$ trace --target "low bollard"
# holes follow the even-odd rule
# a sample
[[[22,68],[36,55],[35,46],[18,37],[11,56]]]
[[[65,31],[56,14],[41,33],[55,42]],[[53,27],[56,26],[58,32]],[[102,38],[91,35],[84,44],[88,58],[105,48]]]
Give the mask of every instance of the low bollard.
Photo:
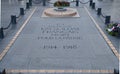
[[[92,5],[92,9],[95,9],[95,2],[93,2]]]
[[[89,6],[92,6],[93,2],[93,0],[90,0],[90,2]]]
[[[26,9],[29,9],[30,7],[28,1],[26,4]]]
[[[112,16],[106,16],[105,19],[105,24],[106,24],[110,23],[111,17]]]
[[[0,28],[0,39],[3,39],[4,37],[4,33],[3,28]]]
[[[79,6],[79,0],[76,0],[76,6]]]
[[[2,74],[6,74],[6,70],[4,69],[2,72]]]
[[[46,6],[46,0],[42,0],[43,2],[43,6]]]
[[[103,9],[99,8],[98,7],[97,14],[97,15],[101,15],[101,10]]]
[[[29,5],[32,6],[32,0],[29,0]]]
[[[114,70],[114,74],[119,74],[119,71],[115,69]]]
[[[16,24],[17,23],[16,20],[16,15],[11,15],[11,24]]]
[[[20,8],[20,15],[24,15],[24,8]]]

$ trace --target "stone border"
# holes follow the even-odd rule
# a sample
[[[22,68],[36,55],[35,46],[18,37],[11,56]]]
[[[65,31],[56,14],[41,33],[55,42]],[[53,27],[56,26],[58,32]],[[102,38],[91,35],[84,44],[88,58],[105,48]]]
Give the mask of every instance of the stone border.
[[[12,70],[6,70],[6,73],[9,73],[7,74],[12,73],[16,73],[14,74],[19,73],[92,73],[97,74],[95,73],[99,74],[97,73],[108,74],[113,74],[114,72],[114,70],[75,70],[71,69],[65,70],[58,70],[60,69],[56,70],[55,69],[51,70],[53,69],[48,70],[42,69],[44,70],[34,70],[36,69],[30,70],[26,70],[22,69],[24,70],[20,69],[22,70],[16,70],[18,69],[14,70],[16,69]]]
[[[50,14],[46,13],[46,9],[44,10],[41,17],[80,17],[80,16],[76,8],[72,8],[75,10],[75,13],[69,14],[67,14],[63,16],[58,16],[54,15],[54,16]],[[49,9],[54,9],[52,8],[46,8]]]

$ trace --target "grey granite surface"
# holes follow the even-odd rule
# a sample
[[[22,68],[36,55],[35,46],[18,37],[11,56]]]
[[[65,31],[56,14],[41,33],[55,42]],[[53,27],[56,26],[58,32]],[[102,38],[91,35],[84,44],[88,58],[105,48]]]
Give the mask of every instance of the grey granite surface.
[[[81,4],[81,6],[76,8],[78,10],[80,17],[78,18],[49,18],[51,17],[45,18],[41,17],[42,13],[44,9],[50,7],[48,6],[45,7],[37,5],[37,9],[34,14],[21,33],[17,39],[14,44],[9,50],[7,54],[5,56],[0,63],[0,70],[3,70],[4,68],[9,69],[108,69],[112,70],[115,69],[113,68],[118,69],[118,64],[119,66],[118,60],[109,47],[101,35],[93,22]],[[2,53],[3,48],[7,45],[19,28],[20,26],[14,31],[14,32],[10,30],[11,31],[6,33],[8,33],[5,39],[1,40],[0,45],[0,50]],[[94,13],[93,16],[100,25],[104,32],[103,25],[105,24],[99,19],[91,9],[89,9],[90,13]],[[7,2],[3,1],[3,2],[6,6],[4,9],[3,12],[8,11],[12,12],[11,11],[13,6],[9,6],[7,7]],[[24,22],[31,12],[33,8],[21,19],[21,22],[17,23],[22,25],[23,21]],[[114,43],[116,43],[117,39],[113,38]],[[19,7],[16,2],[15,6],[19,8]],[[6,19],[6,21],[9,21],[9,19],[5,18],[2,20]],[[112,36],[108,38],[112,39]],[[7,15],[2,15],[8,17],[6,12]],[[8,10],[9,7],[11,10]],[[16,10],[14,10],[15,12],[16,14]]]

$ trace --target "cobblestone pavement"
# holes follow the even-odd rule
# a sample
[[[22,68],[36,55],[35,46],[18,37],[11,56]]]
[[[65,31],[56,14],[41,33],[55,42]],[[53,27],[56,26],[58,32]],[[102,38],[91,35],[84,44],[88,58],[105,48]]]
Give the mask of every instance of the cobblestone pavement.
[[[111,21],[116,22],[118,22],[119,24],[120,20],[120,15],[119,17],[120,13],[119,14],[120,8],[119,9],[120,4],[120,1],[118,0],[101,0],[103,1],[99,0],[94,0],[92,1],[96,3],[96,10],[98,8],[102,8],[102,11],[103,15],[107,16],[108,15],[112,16],[111,17]],[[95,19],[96,17],[96,19],[99,23],[100,26],[104,32],[112,42],[113,44],[116,48],[119,53],[120,45],[120,38],[118,37],[116,37],[108,35],[108,33],[106,31],[106,25],[104,24],[104,20],[106,20],[102,17],[98,17],[96,11],[95,10],[91,10],[91,7],[90,10],[92,14],[94,17]],[[101,22],[102,20],[102,24]]]
[[[20,12],[20,8],[24,8],[25,10],[26,6],[26,2],[28,2],[24,0],[24,1],[10,0],[2,0],[1,5],[2,3],[1,8],[2,6],[1,12],[1,16],[2,14],[1,19],[1,23],[3,28],[7,27],[9,24],[11,20],[11,15],[16,15],[16,18],[18,16]],[[21,18],[19,22],[17,22],[17,26],[13,25],[15,26],[10,26],[10,28],[5,30],[4,31],[5,38],[4,39],[0,39],[0,54],[6,46],[15,34],[19,28],[20,28],[22,24],[20,23],[23,23],[25,21],[29,14],[31,9],[29,10],[27,10],[27,12],[25,16]]]

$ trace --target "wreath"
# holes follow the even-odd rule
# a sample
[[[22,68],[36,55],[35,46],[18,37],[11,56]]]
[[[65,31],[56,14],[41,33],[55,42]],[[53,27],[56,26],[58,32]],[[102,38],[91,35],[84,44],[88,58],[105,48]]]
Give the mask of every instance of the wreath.
[[[54,3],[54,7],[69,7],[70,5],[70,3],[66,1],[57,1]]]
[[[110,23],[112,24],[108,24],[106,31],[111,35],[114,36],[118,36],[120,33],[120,23]]]

